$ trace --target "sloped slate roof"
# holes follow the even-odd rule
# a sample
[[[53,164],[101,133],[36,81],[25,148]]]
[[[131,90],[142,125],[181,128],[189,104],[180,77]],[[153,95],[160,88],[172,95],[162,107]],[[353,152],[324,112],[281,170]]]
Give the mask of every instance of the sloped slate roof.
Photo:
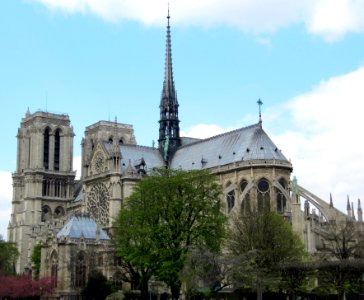
[[[147,172],[156,167],[160,167],[164,166],[164,161],[158,149],[156,148],[142,146],[134,145],[129,145],[123,144],[125,145],[120,145],[120,149],[122,157],[121,162],[121,167],[122,171],[126,170],[129,165],[129,160],[133,169],[136,165],[140,164],[143,158],[146,165],[146,170]]]
[[[96,233],[99,228],[99,236],[100,240],[110,240],[110,238],[106,232],[98,226],[96,222],[92,219],[88,217],[84,216],[75,216],[70,219],[56,235],[57,238],[63,237],[67,237],[71,238],[76,239],[83,237],[86,239],[96,239]]]
[[[181,168],[186,170],[199,169],[206,169],[224,165],[240,161],[259,160],[273,160],[289,162],[268,136],[262,128],[261,123],[260,123],[229,132],[203,140],[179,148],[176,152],[171,163],[171,168]]]

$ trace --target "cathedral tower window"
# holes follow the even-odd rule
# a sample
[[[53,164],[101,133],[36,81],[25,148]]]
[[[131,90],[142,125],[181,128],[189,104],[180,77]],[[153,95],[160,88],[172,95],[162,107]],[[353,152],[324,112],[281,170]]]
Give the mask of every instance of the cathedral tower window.
[[[59,206],[54,210],[54,218],[58,218],[62,217],[65,213],[63,207]]]
[[[43,165],[46,170],[48,170],[49,166],[49,147],[50,133],[50,129],[48,128],[46,128],[44,132],[43,152]]]
[[[45,222],[51,219],[51,210],[49,206],[45,205],[42,208],[41,221],[44,222]]]
[[[55,134],[54,151],[54,170],[59,171],[60,163],[60,131],[61,130],[57,129]]]

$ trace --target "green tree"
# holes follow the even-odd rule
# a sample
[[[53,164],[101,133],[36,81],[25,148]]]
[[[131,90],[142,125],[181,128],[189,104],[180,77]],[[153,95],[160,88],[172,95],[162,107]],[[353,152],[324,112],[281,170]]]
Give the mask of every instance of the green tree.
[[[225,217],[221,208],[221,188],[215,181],[212,175],[204,171],[187,171],[167,169],[155,169],[151,175],[137,183],[132,194],[126,201],[120,212],[116,227],[115,238],[119,256],[125,261],[130,264],[133,270],[137,270],[141,280],[147,282],[153,274],[159,280],[163,281],[171,288],[172,296],[176,300],[179,296],[181,285],[181,272],[184,266],[189,249],[203,247],[212,251],[218,251],[224,232]],[[142,290],[142,296],[146,296],[148,288],[145,282],[138,287]]]
[[[14,243],[4,241],[1,235],[0,236],[0,273],[4,273],[6,274],[13,273],[16,260],[19,254],[17,249]]]
[[[41,258],[41,245],[39,244],[35,244],[33,250],[31,257],[31,261],[33,265],[33,274],[34,278],[38,279],[40,274]]]
[[[262,292],[264,287],[277,286],[279,282],[280,267],[283,262],[301,261],[305,255],[304,246],[298,236],[294,234],[289,223],[276,213],[268,211],[254,211],[240,212],[232,217],[231,228],[227,242],[227,249],[231,254],[236,256],[237,260],[234,266],[233,276],[237,285],[244,288],[256,289],[258,299],[262,299]]]
[[[101,300],[105,299],[108,295],[112,294],[116,290],[112,283],[107,280],[107,279],[101,272],[97,271],[94,271],[90,273],[90,274],[86,285],[82,292],[82,297],[83,295],[86,300]]]

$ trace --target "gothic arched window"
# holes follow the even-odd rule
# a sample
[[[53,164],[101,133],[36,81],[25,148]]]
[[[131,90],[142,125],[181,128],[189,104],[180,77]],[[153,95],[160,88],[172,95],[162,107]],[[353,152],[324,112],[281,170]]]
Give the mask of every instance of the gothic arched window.
[[[51,219],[51,210],[49,206],[45,205],[42,208],[41,221],[44,222],[45,222]]]
[[[263,178],[258,181],[257,190],[258,210],[262,211],[264,209],[270,210],[270,185],[267,179]]]
[[[75,277],[75,287],[84,287],[86,283],[86,257],[84,252],[82,251],[78,253],[76,258]]]
[[[235,204],[235,195],[234,190],[233,190],[229,192],[226,197],[228,213],[232,210]]]
[[[58,271],[58,256],[56,251],[53,251],[51,255],[51,271],[52,283],[53,287],[57,287]]]
[[[46,128],[44,132],[43,149],[43,165],[46,170],[48,170],[49,166],[49,145],[50,129],[48,128]]]
[[[54,170],[59,171],[60,165],[60,129],[57,129],[55,134],[54,151]]]

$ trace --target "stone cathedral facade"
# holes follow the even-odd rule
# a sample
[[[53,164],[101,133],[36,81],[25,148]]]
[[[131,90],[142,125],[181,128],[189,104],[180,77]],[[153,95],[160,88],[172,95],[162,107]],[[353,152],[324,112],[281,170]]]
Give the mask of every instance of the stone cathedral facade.
[[[354,219],[354,207],[348,202],[348,215],[334,208],[332,201],[326,202],[297,184],[296,179],[291,179],[292,165],[264,131],[261,117],[256,124],[206,139],[196,139],[180,136],[177,98],[173,79],[170,26],[168,17],[166,44],[165,75],[159,109],[159,134],[158,147],[149,147],[137,145],[132,125],[106,121],[100,121],[87,127],[82,142],[82,167],[80,180],[76,180],[72,163],[74,135],[69,116],[39,111],[31,114],[28,110],[20,125],[17,136],[17,165],[13,177],[13,190],[12,211],[8,228],[8,240],[16,243],[20,253],[16,266],[17,273],[31,272],[33,267],[30,258],[35,244],[41,245],[41,275],[51,275],[58,279],[55,297],[66,299],[76,299],[86,282],[88,273],[92,270],[98,270],[121,287],[119,264],[110,242],[111,228],[125,199],[131,194],[134,184],[145,177],[155,167],[181,168],[186,170],[205,169],[210,171],[223,186],[225,209],[227,216],[238,209],[257,208],[268,206],[286,218],[303,240],[308,251],[312,253],[318,252],[322,243],[318,229],[331,220]],[[362,223],[362,213],[359,201],[358,210],[358,222]],[[311,210],[310,205],[316,208]]]

